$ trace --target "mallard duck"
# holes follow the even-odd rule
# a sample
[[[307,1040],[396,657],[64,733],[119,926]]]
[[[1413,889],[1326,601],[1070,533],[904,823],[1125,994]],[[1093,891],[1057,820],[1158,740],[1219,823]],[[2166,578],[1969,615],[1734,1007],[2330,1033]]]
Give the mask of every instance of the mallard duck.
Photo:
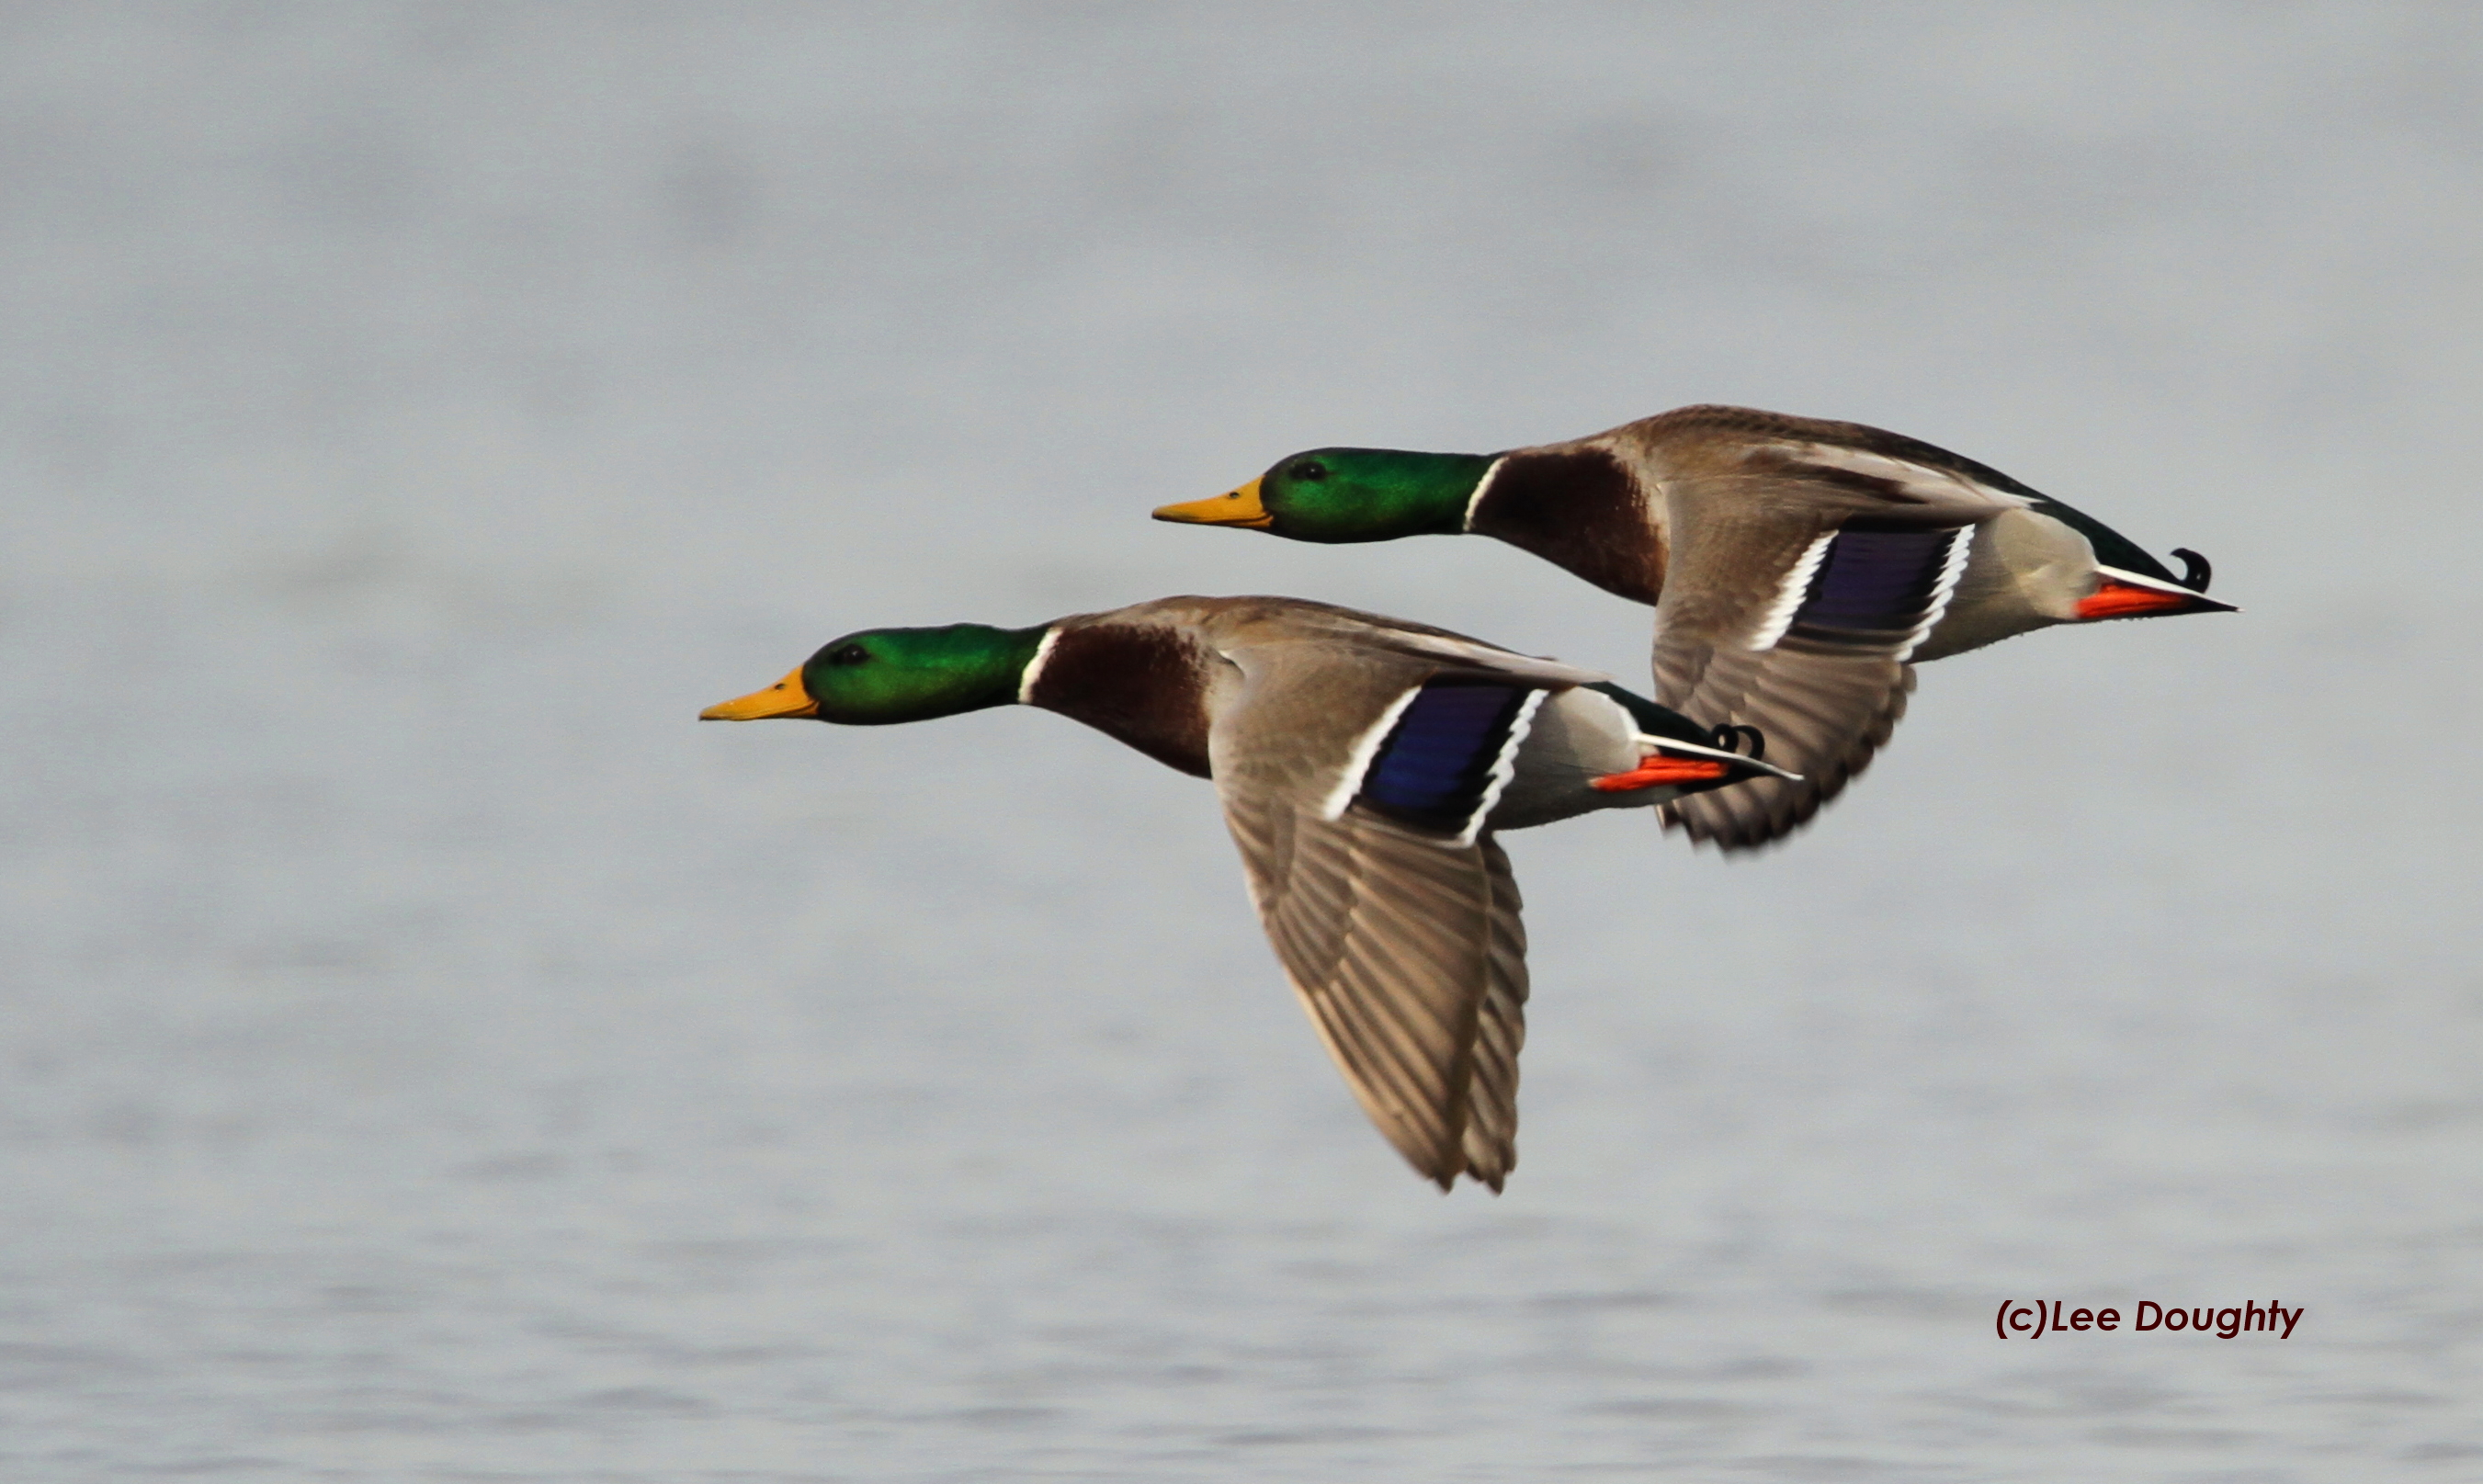
[[[1406,1159],[1445,1191],[1460,1174],[1499,1190],[1515,1161],[1517,1063],[1528,986],[1519,893],[1495,835],[1606,808],[1658,805],[1783,769],[1723,745],[1688,719],[1564,663],[1524,656],[1440,629],[1291,597],[1176,596],[1015,630],[980,625],[864,630],[832,641],[774,686],[702,711],[702,720],[801,718],[863,726],[924,720],[1016,702],[1054,710],[1094,727],[1170,767],[1214,781],[1263,923],[1285,971],[1363,1110]]]
[[[1728,851],[1760,846],[1801,826],[1867,764],[1903,714],[1916,663],[1958,653],[2050,624],[2233,609],[2206,596],[2207,562],[2185,550],[2181,579],[2118,532],[1994,469],[1928,443],[1867,426],[1721,406],[1692,406],[1581,438],[1486,456],[1328,447],[1291,456],[1227,495],[1158,508],[1159,520],[1244,527],[1311,543],[1354,543],[1428,534],[1485,534],[1531,551],[1605,590],[1656,607],[1656,699],[1696,717],[1758,728],[1776,760],[1802,775],[1670,803],[1665,820]]]

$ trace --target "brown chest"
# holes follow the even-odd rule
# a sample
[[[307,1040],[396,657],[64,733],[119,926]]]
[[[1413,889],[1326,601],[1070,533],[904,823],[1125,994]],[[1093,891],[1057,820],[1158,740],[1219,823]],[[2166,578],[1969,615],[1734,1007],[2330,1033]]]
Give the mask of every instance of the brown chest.
[[[1652,515],[1649,496],[1616,457],[1599,448],[1510,453],[1496,465],[1471,515],[1468,529],[1523,548],[1615,595],[1652,605],[1661,595],[1666,564],[1665,543]]]
[[[1082,722],[1173,768],[1201,778],[1211,776],[1209,751],[1208,675],[1226,662],[1180,630],[1155,625],[1098,623],[1058,628],[1026,687],[1024,701]]]

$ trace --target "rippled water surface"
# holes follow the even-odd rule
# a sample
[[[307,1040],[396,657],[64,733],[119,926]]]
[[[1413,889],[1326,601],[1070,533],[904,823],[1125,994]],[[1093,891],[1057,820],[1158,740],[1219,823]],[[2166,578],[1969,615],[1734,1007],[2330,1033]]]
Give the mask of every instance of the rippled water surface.
[[[1844,8],[1402,10],[275,6],[13,9],[0,23],[0,1471],[13,1478],[484,1479],[2469,1479],[2483,1471],[2482,978],[2473,965],[2476,339],[2483,327],[2483,32],[2453,7],[1861,14]],[[1513,835],[1535,948],[1522,1165],[1504,1197],[1424,1187],[1353,1110],[1258,938],[1209,789],[1051,716],[1007,710],[894,730],[692,726],[842,630],[883,623],[1028,622],[1180,591],[1293,593],[1401,613],[1636,676],[1647,616],[1486,542],[1319,549],[1142,518],[1324,441],[1485,449],[1563,437],[1701,399],[1894,425],[1995,464],[2163,548],[2203,548],[2243,616],[2044,634],[1930,667],[1897,745],[1793,848],[1729,865],[1622,817]],[[2302,1307],[2294,1336],[1993,1335],[2009,1301]]]

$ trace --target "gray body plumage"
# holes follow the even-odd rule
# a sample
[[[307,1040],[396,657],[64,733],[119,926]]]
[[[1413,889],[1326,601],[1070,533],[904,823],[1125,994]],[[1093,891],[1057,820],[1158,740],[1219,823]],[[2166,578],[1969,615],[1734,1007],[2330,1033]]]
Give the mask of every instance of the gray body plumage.
[[[1498,1189],[1515,1161],[1517,1069],[1528,989],[1520,893],[1494,835],[1602,808],[1656,806],[1682,796],[1672,785],[1612,793],[1591,787],[1593,778],[1627,771],[1659,746],[1675,756],[1731,758],[1734,777],[1766,771],[1746,758],[1640,734],[1628,710],[1587,685],[1602,676],[1416,624],[1290,598],[1181,596],[1059,621],[1021,697],[1096,726],[1215,782],[1263,924],[1291,982],[1365,1112],[1409,1161],[1445,1188],[1460,1172]],[[1458,826],[1425,827],[1386,813],[1359,790],[1391,726],[1420,690],[1436,681],[1489,684],[1525,692],[1531,712],[1504,751],[1486,810]],[[1195,736],[1204,755],[1185,755],[1181,739]]]
[[[2169,577],[2108,569],[2060,504],[1976,462],[1880,429],[1736,408],[1689,407],[1567,442],[1517,449],[1499,457],[1468,509],[1466,529],[1517,543],[1616,594],[1656,606],[1655,699],[1704,722],[1752,725],[1765,735],[1769,757],[1802,777],[1762,781],[1669,804],[1666,821],[1728,850],[1763,846],[1801,826],[1866,766],[1903,715],[1918,664],[2078,618],[2077,607],[2108,575],[2170,589]],[[1916,607],[1858,621],[1808,622],[1820,562],[1842,560],[1830,543],[1851,532],[1915,540],[1925,561]]]

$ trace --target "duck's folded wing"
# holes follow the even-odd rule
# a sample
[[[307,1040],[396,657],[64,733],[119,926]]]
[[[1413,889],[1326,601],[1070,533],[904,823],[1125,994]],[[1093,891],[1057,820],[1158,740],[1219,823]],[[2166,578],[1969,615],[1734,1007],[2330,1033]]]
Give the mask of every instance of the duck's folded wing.
[[[1271,793],[1224,789],[1225,817],[1245,862],[1254,901],[1282,966],[1356,1099],[1375,1125],[1417,1170],[1446,1189],[1461,1172],[1498,1190],[1515,1162],[1516,1088],[1528,986],[1520,898],[1505,853],[1488,837],[1463,845],[1401,825],[1355,805],[1331,820]]]
[[[1749,726],[1764,734],[1767,761],[1803,775],[1800,782],[1765,779],[1679,800],[1665,808],[1666,821],[1728,850],[1759,846],[1797,829],[1867,765],[1902,715],[1914,678],[1906,660],[1946,609],[1980,522],[2025,500],[1959,473],[1851,449],[1790,444],[1756,451],[1737,474],[1667,483],[1673,545],[1657,621],[1654,667],[1658,700],[1703,725]]]

